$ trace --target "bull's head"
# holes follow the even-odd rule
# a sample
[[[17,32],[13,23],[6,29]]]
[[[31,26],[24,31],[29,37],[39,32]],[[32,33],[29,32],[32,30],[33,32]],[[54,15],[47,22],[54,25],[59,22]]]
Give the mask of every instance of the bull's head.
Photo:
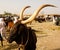
[[[26,20],[23,21],[22,19],[24,10],[26,9],[24,8],[25,9],[21,12],[20,16],[20,20],[16,22],[14,26],[12,28],[10,32],[10,36],[9,36],[8,40],[10,43],[15,40],[17,41],[18,40],[19,41],[19,38],[17,37],[22,37],[20,35],[24,33],[28,32],[26,31],[28,30],[26,25],[24,24],[26,24],[34,20],[34,19],[43,8],[48,6],[55,7],[56,7],[56,6],[48,4],[43,4],[45,5],[40,6],[33,14],[31,17]],[[29,7],[29,6],[28,5],[28,7]],[[18,43],[19,43],[20,42],[18,42]],[[20,33],[21,33],[21,34],[20,34]]]
[[[23,28],[26,29],[24,25],[23,27],[23,24],[20,23],[20,21],[18,23],[17,21],[12,29],[11,28],[10,35],[7,40],[9,41],[7,42],[11,43],[13,40],[14,42],[14,40],[17,36],[17,32],[18,34],[17,29],[19,31],[23,30]],[[23,17],[23,13],[27,8],[30,8],[30,6],[26,6],[21,10],[20,15],[21,17],[22,15],[22,17],[19,18],[19,20],[24,20],[22,19]],[[19,30],[18,29],[19,26]],[[20,26],[21,26],[21,27],[20,28]],[[19,32],[19,33],[20,33],[21,32]]]

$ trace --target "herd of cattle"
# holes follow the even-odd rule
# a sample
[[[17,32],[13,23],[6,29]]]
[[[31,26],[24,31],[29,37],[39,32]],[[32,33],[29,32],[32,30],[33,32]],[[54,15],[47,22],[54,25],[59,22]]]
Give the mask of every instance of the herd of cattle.
[[[8,43],[12,43],[14,41],[17,43],[18,47],[19,50],[21,49],[24,50],[36,50],[36,48],[37,38],[35,33],[32,29],[31,27],[27,27],[27,25],[25,25],[33,21],[41,10],[46,7],[51,6],[52,7],[56,7],[56,6],[48,4],[44,4],[38,8],[33,14],[32,16],[25,20],[23,20],[23,13],[25,10],[25,9],[30,7],[31,6],[27,6],[23,8],[21,12],[19,17],[8,17],[2,18],[1,16],[0,21],[0,38],[2,46],[3,46],[3,36],[4,38],[5,39],[6,39]],[[6,27],[9,31],[9,35],[7,39],[5,35],[6,32]],[[4,34],[4,35],[3,35],[3,34]]]

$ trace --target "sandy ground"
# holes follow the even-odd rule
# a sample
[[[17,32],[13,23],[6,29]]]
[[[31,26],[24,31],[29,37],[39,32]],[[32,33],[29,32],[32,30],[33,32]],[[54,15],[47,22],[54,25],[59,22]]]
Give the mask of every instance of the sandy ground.
[[[37,46],[36,50],[60,50],[60,26],[57,26],[55,25],[51,22],[45,22],[41,23],[35,22],[37,23],[33,22],[32,21],[32,25],[27,25],[29,26],[33,27],[31,28],[37,30],[36,34],[37,36],[37,41],[36,48]],[[12,44],[8,44],[5,40],[4,42],[4,46],[2,48],[0,43],[0,50],[17,50],[17,46],[18,47],[16,43],[14,41]]]

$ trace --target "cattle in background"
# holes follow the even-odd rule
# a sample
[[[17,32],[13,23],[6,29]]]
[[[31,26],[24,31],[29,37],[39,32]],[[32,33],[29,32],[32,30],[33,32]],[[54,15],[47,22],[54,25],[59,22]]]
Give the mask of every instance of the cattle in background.
[[[47,13],[44,17],[46,22],[48,22],[52,21],[52,16],[51,15],[47,15]]]
[[[6,24],[6,25],[8,32],[11,28],[11,26],[12,28],[14,24],[13,20],[13,16],[6,16],[4,20]]]
[[[44,22],[48,22],[52,21],[52,16],[50,15],[42,15],[38,16],[36,19],[35,17],[35,21],[38,21],[39,23]]]
[[[2,47],[3,45],[3,36],[5,36],[5,30],[6,32],[5,25],[4,18],[0,18],[0,39]]]
[[[35,21],[38,21],[40,23],[45,21],[45,20],[44,16],[37,16],[39,17],[35,18]]]
[[[60,25],[60,15],[54,15],[53,18],[53,23],[57,25]]]
[[[41,15],[37,17],[36,16],[35,21],[38,21],[39,23],[48,21],[52,21],[52,17],[49,15]]]
[[[42,8],[49,6],[56,7],[53,5],[45,4],[41,6],[33,13],[33,15],[31,17],[26,20],[22,21],[24,20],[20,20],[16,22],[12,28],[11,28],[9,37],[7,39],[8,42],[11,43],[14,41],[18,44],[19,48],[19,50],[22,48],[22,50],[36,50],[36,46],[37,38],[35,32],[32,31],[31,26],[29,29],[29,26],[28,28],[26,24],[33,21],[38,14],[40,10],[41,11]],[[22,17],[21,15],[20,17]]]
[[[14,16],[13,19],[14,24],[18,21],[19,17],[18,16]]]

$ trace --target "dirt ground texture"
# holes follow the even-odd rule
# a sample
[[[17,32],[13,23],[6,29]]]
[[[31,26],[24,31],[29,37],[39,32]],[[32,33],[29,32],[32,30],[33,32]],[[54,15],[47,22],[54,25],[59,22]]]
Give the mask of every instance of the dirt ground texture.
[[[60,26],[57,26],[55,25],[51,22],[46,22],[40,23],[33,21],[31,25],[27,25],[29,26],[33,27],[31,28],[37,30],[36,33],[37,37],[36,50],[60,50]],[[16,48],[18,48],[17,44],[14,42],[10,44],[5,41],[4,42],[4,46],[2,47],[0,43],[0,50],[19,50]]]

